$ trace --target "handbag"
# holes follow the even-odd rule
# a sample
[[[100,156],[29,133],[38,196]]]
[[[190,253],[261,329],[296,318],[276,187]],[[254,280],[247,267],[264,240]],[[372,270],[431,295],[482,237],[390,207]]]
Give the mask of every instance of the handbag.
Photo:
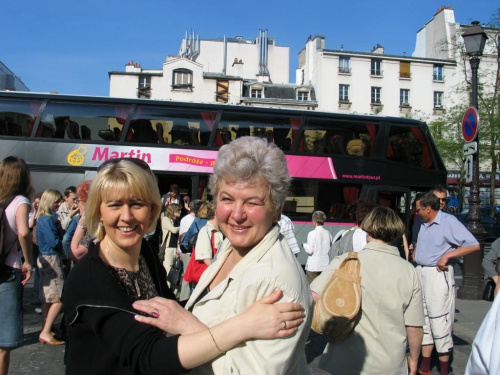
[[[186,271],[184,274],[184,281],[189,282],[198,283],[202,274],[209,267],[202,261],[196,261],[196,248],[194,247],[191,254],[190,260],[187,267]],[[215,255],[215,232],[218,231],[214,229],[211,234],[212,259]]]
[[[188,240],[187,251],[188,253],[192,253],[193,252],[196,245],[197,240],[199,231],[198,232],[191,236]]]
[[[167,276],[167,280],[172,286],[175,285],[181,285],[183,268],[183,263],[181,259],[177,257],[174,263]]]
[[[485,285],[482,297],[482,299],[486,301],[490,301],[490,302],[494,300],[494,293],[496,286],[495,282],[490,278],[488,278]]]
[[[360,262],[357,253],[351,251],[344,260],[328,282],[320,297],[316,303],[314,309],[312,324],[311,328],[316,332],[322,335],[326,335],[335,339],[345,339],[352,331],[358,322],[361,315],[361,289]]]

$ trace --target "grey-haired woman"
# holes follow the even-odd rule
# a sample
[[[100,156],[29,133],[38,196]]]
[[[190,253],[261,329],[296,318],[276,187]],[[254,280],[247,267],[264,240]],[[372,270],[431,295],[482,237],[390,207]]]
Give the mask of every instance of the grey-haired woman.
[[[291,301],[300,303],[306,311],[306,321],[293,336],[286,339],[277,338],[270,340],[249,340],[231,349],[225,347],[218,357],[204,365],[192,370],[192,374],[227,374],[231,373],[248,374],[308,374],[308,369],[304,350],[310,327],[312,300],[309,287],[302,269],[280,232],[277,223],[289,189],[290,179],[285,156],[278,147],[264,139],[253,137],[242,137],[220,148],[210,181],[210,189],[216,205],[216,217],[219,228],[226,238],[213,262],[202,276],[186,306],[196,317],[209,326],[225,321],[244,311],[257,300],[277,289],[281,290],[283,294],[281,301]]]

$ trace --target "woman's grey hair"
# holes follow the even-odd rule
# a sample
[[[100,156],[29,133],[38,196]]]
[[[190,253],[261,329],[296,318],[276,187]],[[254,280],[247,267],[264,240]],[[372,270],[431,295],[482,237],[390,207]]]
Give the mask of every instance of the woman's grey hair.
[[[317,223],[319,225],[323,225],[326,220],[326,216],[324,212],[320,211],[314,211],[312,215],[312,221]]]
[[[273,143],[268,143],[267,139],[256,137],[247,136],[238,138],[230,143],[221,147],[219,151],[217,159],[214,166],[213,174],[210,178],[209,187],[212,195],[216,201],[221,181],[228,183],[233,183],[245,181],[249,182],[255,178],[260,179],[268,187],[271,200],[277,213],[281,211],[281,208],[284,203],[289,190],[291,178],[288,172],[287,163],[284,153]]]

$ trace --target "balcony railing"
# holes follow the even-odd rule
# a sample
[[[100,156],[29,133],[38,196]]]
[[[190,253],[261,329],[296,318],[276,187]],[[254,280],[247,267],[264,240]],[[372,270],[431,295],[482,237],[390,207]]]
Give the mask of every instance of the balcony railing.
[[[351,69],[348,67],[339,67],[338,72],[342,74],[349,74],[351,73]]]
[[[370,75],[376,77],[382,77],[383,75],[383,71],[379,69],[371,69],[370,71]]]

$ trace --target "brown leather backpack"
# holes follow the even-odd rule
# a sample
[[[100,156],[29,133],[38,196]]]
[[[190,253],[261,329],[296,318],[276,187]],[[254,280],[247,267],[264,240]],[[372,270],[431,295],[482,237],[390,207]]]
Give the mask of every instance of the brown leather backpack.
[[[358,322],[361,315],[361,283],[360,269],[361,265],[356,252],[349,252],[347,256],[328,282],[319,299],[315,304],[312,325],[312,329],[317,333],[337,339],[345,339],[351,332]]]

